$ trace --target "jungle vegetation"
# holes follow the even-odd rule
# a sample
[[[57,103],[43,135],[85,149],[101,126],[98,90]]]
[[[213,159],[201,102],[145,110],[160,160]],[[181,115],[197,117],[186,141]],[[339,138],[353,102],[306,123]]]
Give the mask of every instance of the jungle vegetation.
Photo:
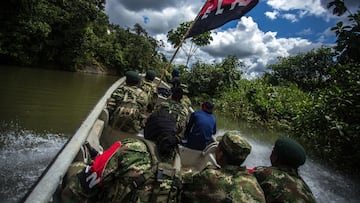
[[[108,17],[104,12],[105,4],[105,0],[78,0],[74,1],[52,0],[10,0],[0,2],[0,62],[3,64],[39,67],[53,67],[73,71],[80,69],[87,66],[94,66],[100,69],[113,69],[120,75],[130,69],[137,67],[140,71],[144,71],[151,67],[162,67],[165,58],[158,50],[162,43],[152,38],[140,25],[135,24],[133,28],[123,28],[117,25],[110,24]]]
[[[269,128],[280,129],[288,132],[288,134],[306,146],[308,152],[323,159],[338,168],[351,171],[355,174],[359,174],[357,163],[360,157],[360,84],[360,9],[355,13],[350,13],[341,0],[334,0],[328,4],[334,15],[347,15],[347,22],[338,22],[332,29],[337,36],[336,47],[325,47],[288,57],[280,57],[277,63],[270,65],[267,73],[253,80],[243,78],[244,63],[234,56],[229,56],[219,63],[208,64],[199,60],[190,67],[186,65],[172,65],[172,68],[178,68],[181,72],[181,79],[188,85],[189,95],[194,102],[209,98],[215,101],[216,109],[232,117],[254,123],[259,123]],[[136,68],[140,73],[152,68],[161,74],[163,69],[168,63],[166,58],[159,50],[163,43],[155,40],[137,23],[131,28],[125,28],[109,23],[108,17],[104,12],[105,0],[80,0],[74,1],[52,0],[8,0],[0,3],[0,63],[9,65],[52,68],[75,71],[91,65],[101,70],[113,70],[121,77],[125,71]],[[169,31],[168,36],[173,45],[177,47],[183,28],[189,24],[184,22],[178,29]],[[205,46],[211,39],[210,33],[206,33],[204,40],[196,46]],[[188,57],[193,56],[190,51]]]

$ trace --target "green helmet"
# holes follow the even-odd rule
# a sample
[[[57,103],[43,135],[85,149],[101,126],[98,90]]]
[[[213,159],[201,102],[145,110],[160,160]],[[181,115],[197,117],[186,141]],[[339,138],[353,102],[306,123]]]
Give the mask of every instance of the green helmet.
[[[141,78],[139,74],[137,72],[133,71],[128,71],[125,73],[126,79],[126,83],[129,84],[134,84],[139,83]]]
[[[153,70],[148,70],[146,73],[145,78],[146,80],[153,81],[154,80],[156,76],[156,72]]]
[[[306,158],[306,154],[304,149],[300,144],[288,137],[282,136],[276,140],[274,148],[274,152],[276,153],[280,160],[281,164],[285,164],[290,166],[294,168],[297,168],[305,163]]]
[[[242,137],[239,131],[228,131],[223,135],[219,144],[222,150],[225,154],[229,160],[232,160],[233,164],[239,164],[239,165],[244,161],[251,151],[251,146],[247,141],[246,139]]]

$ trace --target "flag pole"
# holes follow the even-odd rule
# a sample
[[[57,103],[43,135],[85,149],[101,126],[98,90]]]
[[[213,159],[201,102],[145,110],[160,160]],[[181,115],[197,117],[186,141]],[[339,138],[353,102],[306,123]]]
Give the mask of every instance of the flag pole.
[[[158,88],[165,74],[165,71],[169,71],[167,70],[169,69],[179,50],[183,44],[186,39],[186,37],[189,33],[195,23],[198,19],[201,13],[201,12],[205,7],[205,6],[209,0],[207,0],[203,5],[202,7],[193,21],[190,25],[184,36],[183,36],[172,57],[166,67],[165,67],[163,72],[161,76],[158,84],[157,86]]]

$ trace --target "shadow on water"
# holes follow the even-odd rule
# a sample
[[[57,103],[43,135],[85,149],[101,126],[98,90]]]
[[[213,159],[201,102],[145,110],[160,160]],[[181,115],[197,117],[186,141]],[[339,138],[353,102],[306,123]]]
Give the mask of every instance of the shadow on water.
[[[307,157],[306,163],[298,169],[301,176],[311,189],[318,203],[356,203],[360,202],[360,186],[359,182],[339,172],[334,170],[326,165],[315,159],[310,157]],[[249,127],[247,123],[232,120],[220,115],[216,115],[218,131],[216,135],[223,135],[228,130],[239,130],[247,139],[252,146],[252,150],[250,154],[247,158],[244,164],[249,168],[256,166],[270,166],[270,156],[274,142],[278,136],[285,135],[280,132],[273,132],[260,127],[256,128],[253,126]]]

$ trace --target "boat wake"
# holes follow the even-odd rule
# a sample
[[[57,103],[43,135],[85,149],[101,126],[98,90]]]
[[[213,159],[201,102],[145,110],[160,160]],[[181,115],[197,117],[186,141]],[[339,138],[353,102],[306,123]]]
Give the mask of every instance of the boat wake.
[[[67,140],[67,136],[48,133],[39,133],[21,129],[21,127],[14,123],[6,124],[2,123],[0,126],[0,171],[0,196],[1,201],[6,202],[18,202],[27,192],[37,180]]]

